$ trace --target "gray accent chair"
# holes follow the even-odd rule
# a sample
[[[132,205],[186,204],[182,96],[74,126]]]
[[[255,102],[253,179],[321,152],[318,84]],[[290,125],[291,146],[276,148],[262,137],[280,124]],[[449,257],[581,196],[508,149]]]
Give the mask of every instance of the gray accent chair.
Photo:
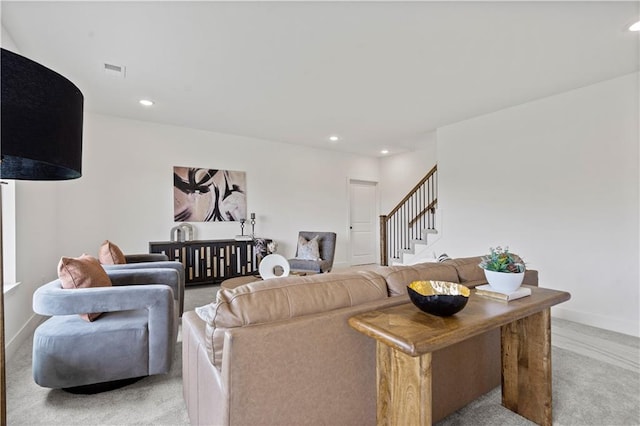
[[[102,265],[107,272],[113,270],[128,270],[154,268],[172,268],[179,272],[180,280],[180,284],[176,292],[179,303],[179,316],[182,316],[184,308],[185,273],[183,264],[177,261],[169,261],[167,256],[165,254],[157,253],[143,253],[141,254],[125,254],[126,264],[108,265]]]
[[[34,380],[39,386],[57,389],[72,388],[151,375],[168,373],[171,367],[176,343],[179,319],[177,315],[179,302],[176,296],[180,283],[179,272],[171,268],[107,271],[113,286],[109,287],[74,289],[63,289],[60,280],[55,280],[37,289],[33,297],[33,309],[37,314],[51,316],[34,331],[32,367]],[[78,314],[103,311],[101,316],[93,322],[84,321]]]
[[[323,232],[301,231],[299,233],[299,237],[301,236],[308,240],[310,240],[316,236],[319,236],[319,243],[320,261],[299,259],[288,259],[291,271],[305,271],[317,273],[321,273],[330,272],[333,266],[336,244],[336,233],[332,232]],[[297,239],[296,240],[296,257],[298,256]]]

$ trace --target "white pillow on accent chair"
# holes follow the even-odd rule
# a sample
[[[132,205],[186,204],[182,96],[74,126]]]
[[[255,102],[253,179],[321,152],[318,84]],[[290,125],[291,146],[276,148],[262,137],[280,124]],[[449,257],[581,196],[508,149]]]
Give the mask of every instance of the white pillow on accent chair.
[[[298,244],[297,253],[296,259],[305,260],[321,261],[320,255],[320,251],[318,241],[319,237],[317,235],[310,240],[308,240],[302,236],[299,236],[298,240]]]

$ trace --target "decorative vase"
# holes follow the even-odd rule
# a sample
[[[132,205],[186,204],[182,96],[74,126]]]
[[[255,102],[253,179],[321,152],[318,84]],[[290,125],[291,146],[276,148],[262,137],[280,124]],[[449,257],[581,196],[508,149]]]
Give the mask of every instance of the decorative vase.
[[[519,273],[501,272],[491,271],[485,269],[484,271],[487,281],[492,288],[498,291],[506,293],[514,292],[516,290],[521,286],[524,278],[524,272]]]

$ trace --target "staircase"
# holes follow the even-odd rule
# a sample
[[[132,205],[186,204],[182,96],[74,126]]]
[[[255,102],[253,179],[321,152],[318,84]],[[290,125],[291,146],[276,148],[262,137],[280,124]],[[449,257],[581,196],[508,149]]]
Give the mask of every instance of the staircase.
[[[381,265],[391,265],[412,264],[424,259],[433,257],[433,253],[429,249],[429,237],[433,238],[437,233],[436,227],[437,189],[437,164],[420,181],[389,214],[380,216],[380,223]]]

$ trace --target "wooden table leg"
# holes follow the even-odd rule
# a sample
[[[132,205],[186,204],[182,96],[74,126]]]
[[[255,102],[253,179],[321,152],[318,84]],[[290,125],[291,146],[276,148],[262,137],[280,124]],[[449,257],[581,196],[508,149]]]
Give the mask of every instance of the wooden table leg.
[[[416,425],[431,425],[432,418],[431,359],[431,353],[427,353],[417,357],[412,357],[400,351],[394,349],[377,341],[377,380],[378,384],[377,397],[377,426]]]
[[[507,408],[540,425],[552,425],[552,387],[550,309],[548,308],[542,311],[501,327],[502,362],[502,404]]]

